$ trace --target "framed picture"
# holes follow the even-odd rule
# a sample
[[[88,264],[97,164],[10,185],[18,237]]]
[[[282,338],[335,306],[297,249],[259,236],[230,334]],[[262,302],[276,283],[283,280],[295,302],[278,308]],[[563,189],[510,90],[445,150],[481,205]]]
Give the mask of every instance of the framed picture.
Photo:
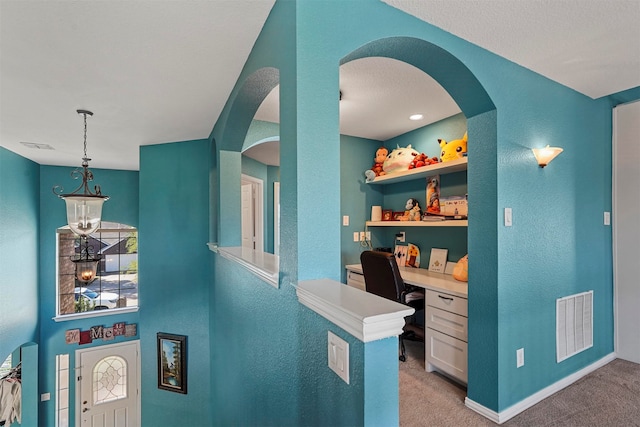
[[[178,393],[187,394],[187,359],[186,336],[163,333],[157,333],[157,342],[158,388]]]
[[[382,211],[382,221],[391,221],[393,218],[393,211],[389,209]]]
[[[447,259],[448,253],[448,249],[432,248],[431,253],[428,270],[434,272],[440,273],[444,273],[446,268]]]
[[[397,211],[393,213],[393,220],[399,221],[400,220],[404,217],[404,211]]]

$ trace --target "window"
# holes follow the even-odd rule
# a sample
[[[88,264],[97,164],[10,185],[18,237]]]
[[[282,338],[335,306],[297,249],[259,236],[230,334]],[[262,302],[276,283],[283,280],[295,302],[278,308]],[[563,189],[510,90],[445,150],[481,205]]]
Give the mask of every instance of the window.
[[[70,258],[81,253],[81,239],[70,231],[68,226],[62,227],[57,230],[58,251],[58,316],[63,316],[89,312],[113,310],[127,308],[137,308],[138,304],[138,248],[137,229],[127,225],[102,221],[101,228],[88,237],[88,244],[94,254],[100,255],[96,276],[91,282],[85,283],[78,281],[75,274],[75,265]]]

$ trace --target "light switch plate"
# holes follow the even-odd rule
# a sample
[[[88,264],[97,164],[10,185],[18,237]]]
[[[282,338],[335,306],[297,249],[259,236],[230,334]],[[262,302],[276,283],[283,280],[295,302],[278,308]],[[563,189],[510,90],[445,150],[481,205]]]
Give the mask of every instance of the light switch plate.
[[[604,225],[610,225],[611,223],[611,216],[610,212],[605,211],[604,214]]]
[[[329,331],[328,332],[328,366],[341,378],[349,385],[349,344],[344,340]]]
[[[524,366],[524,348],[521,348],[517,350],[517,368]]]
[[[505,208],[504,211],[504,224],[507,228],[508,227],[512,226],[512,208]]]
[[[345,226],[348,226],[349,224],[349,217],[348,215],[344,215],[343,218],[343,224],[341,225]]]

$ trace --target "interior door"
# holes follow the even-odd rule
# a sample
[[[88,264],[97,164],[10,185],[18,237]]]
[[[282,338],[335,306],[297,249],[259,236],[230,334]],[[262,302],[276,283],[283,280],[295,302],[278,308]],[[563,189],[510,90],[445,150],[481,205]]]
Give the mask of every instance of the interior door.
[[[619,358],[640,364],[640,333],[638,329],[640,322],[640,281],[637,274],[640,249],[640,187],[640,142],[638,136],[640,132],[640,100],[634,103],[617,106],[614,111],[613,200],[614,287],[615,291],[615,341],[616,353]]]
[[[250,184],[242,184],[241,188],[242,232],[242,246],[252,249],[255,249],[254,242],[254,230],[253,185],[249,183]]]
[[[274,236],[274,254],[278,256],[279,255],[280,237],[280,182],[274,182]]]
[[[84,350],[76,350],[76,367],[79,374],[77,395],[79,399],[76,409],[76,424],[85,427],[140,427],[139,362],[139,341],[130,341],[125,343],[96,347]]]

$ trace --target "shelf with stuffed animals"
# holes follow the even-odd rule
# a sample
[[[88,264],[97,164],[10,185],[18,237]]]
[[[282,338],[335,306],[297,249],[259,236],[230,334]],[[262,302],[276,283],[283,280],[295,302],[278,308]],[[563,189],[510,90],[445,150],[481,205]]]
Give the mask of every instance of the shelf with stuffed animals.
[[[388,184],[406,181],[419,178],[425,178],[434,174],[444,174],[457,172],[467,170],[468,157],[463,157],[461,158],[452,160],[445,162],[440,162],[416,168],[395,172],[385,175],[375,177],[372,181],[367,181],[368,184]]]
[[[366,221],[366,226],[369,227],[468,227],[468,220],[464,219],[452,219],[454,220],[416,221],[400,221],[396,220],[386,221]]]
[[[413,149],[410,145],[404,148],[399,147],[390,152],[385,147],[380,147],[376,152],[373,167],[365,172],[366,182],[370,184],[388,184],[401,182],[429,176],[436,174],[448,174],[467,170],[467,134],[466,131],[462,139],[448,142],[439,138],[438,142],[442,150],[440,157],[430,157]]]

